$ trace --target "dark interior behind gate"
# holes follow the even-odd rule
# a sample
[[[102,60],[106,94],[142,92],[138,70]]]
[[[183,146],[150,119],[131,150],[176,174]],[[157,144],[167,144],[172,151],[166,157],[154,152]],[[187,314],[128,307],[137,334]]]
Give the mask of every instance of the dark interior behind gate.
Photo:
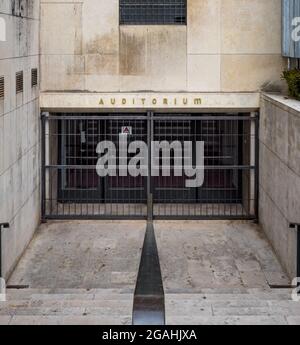
[[[255,218],[257,199],[256,191],[257,177],[256,173],[257,159],[257,118],[247,114],[148,114],[53,114],[43,118],[43,213],[45,218],[146,218],[149,212],[148,195],[152,196],[152,215],[157,218],[224,218]],[[117,164],[119,161],[119,135],[126,135],[128,145],[134,141],[143,141],[151,148],[150,141],[184,142],[191,141],[195,152],[196,141],[204,141],[204,185],[198,188],[186,188],[187,176],[174,176],[174,151],[171,150],[171,174],[167,177],[162,176],[162,171],[159,176],[145,177],[120,176],[119,169],[116,176],[99,177],[96,171],[96,166],[99,156],[96,151],[98,143],[105,140],[113,142],[116,147]],[[135,155],[128,153],[128,162]],[[195,165],[195,155],[192,159]]]

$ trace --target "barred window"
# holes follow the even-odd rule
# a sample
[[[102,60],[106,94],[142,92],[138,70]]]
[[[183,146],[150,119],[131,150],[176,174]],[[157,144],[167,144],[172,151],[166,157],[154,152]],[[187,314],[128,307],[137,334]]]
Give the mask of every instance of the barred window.
[[[186,0],[120,0],[120,24],[133,25],[146,25],[148,24],[165,25],[169,24],[170,25],[174,24],[179,25],[186,25],[187,9],[187,4]]]
[[[21,71],[16,73],[16,93],[20,93],[23,92],[23,71]]]
[[[38,72],[37,68],[35,68],[31,70],[31,86],[34,87],[38,85]]]

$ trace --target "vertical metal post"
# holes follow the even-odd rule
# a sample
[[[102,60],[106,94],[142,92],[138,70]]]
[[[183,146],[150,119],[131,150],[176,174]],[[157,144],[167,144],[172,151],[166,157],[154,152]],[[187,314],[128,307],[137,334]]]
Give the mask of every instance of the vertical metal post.
[[[298,223],[297,228],[297,277],[300,278],[300,226]],[[300,283],[300,281],[298,284],[299,287]]]
[[[148,115],[147,122],[147,135],[148,155],[148,167],[147,188],[147,218],[148,222],[152,222],[153,220],[153,201],[152,180],[151,174],[152,156],[152,152],[153,132],[153,113],[149,111],[147,114]]]
[[[0,278],[4,278],[2,276],[2,228],[4,229],[8,229],[10,227],[9,223],[0,223]]]
[[[258,222],[259,218],[259,128],[260,114],[261,113],[257,112],[255,118],[255,212],[256,222]]]
[[[297,266],[296,270],[297,274],[297,278],[300,279],[300,224],[297,224],[294,223],[290,224],[290,226],[291,229],[296,229],[297,233],[296,235],[297,237]],[[300,282],[299,281],[297,285],[298,287],[300,286]]]
[[[47,118],[45,114],[43,113],[42,112],[41,119],[41,126],[42,124],[41,133],[41,137],[42,135],[41,142],[41,170],[42,168],[41,175],[41,210],[42,222],[46,221],[45,220],[46,208],[46,170],[45,172],[46,166],[46,130],[45,130]]]

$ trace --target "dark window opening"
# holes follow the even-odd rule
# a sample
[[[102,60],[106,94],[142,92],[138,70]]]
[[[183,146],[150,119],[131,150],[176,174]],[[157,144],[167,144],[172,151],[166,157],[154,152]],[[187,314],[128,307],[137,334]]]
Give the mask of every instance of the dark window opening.
[[[31,86],[34,87],[38,85],[38,70],[35,68],[31,70]]]
[[[120,24],[133,25],[145,25],[149,24],[160,25],[175,25],[186,25],[187,9],[187,4],[186,0],[120,0]]]
[[[19,93],[23,92],[23,71],[19,72],[17,72],[16,75],[16,93]]]

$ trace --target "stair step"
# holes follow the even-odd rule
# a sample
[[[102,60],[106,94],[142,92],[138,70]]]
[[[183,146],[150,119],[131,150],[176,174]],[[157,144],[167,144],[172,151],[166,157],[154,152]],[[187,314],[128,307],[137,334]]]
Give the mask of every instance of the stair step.
[[[167,294],[165,297],[167,301],[174,300],[180,301],[185,300],[193,300],[204,301],[202,300],[211,301],[232,301],[243,300],[252,301],[263,300],[278,301],[282,300],[284,301],[288,301],[292,300],[291,295],[285,294],[272,294],[262,293],[260,294],[196,294],[194,295],[190,294],[186,295],[182,294],[182,295]]]
[[[38,308],[40,307],[8,307],[0,308],[0,315],[5,316],[21,315],[34,316],[40,315],[49,316],[56,316],[54,315],[62,316],[66,315],[75,316],[88,316],[86,315],[95,316],[102,316],[106,315],[110,316],[115,315],[131,315],[132,309],[132,305],[128,306],[110,307],[105,306],[103,307],[87,307],[89,308],[79,307],[44,307]]]
[[[133,300],[133,289],[59,289],[43,289],[7,290],[7,302],[0,302],[0,324],[33,324],[40,325],[44,324],[91,325],[114,325],[131,324]],[[174,291],[165,295],[167,324],[197,325],[252,324],[274,324],[278,325],[291,324],[300,324],[300,303],[292,301],[291,295],[292,289],[258,289],[235,288],[231,289],[204,289],[196,293],[185,293]]]
[[[230,316],[231,317],[217,316],[210,317],[204,316],[167,316],[166,320],[168,325],[259,325],[286,325],[289,323],[285,317],[281,316]]]
[[[0,302],[0,310],[4,308],[12,308],[41,307],[45,308],[46,307],[81,307],[85,308],[90,307],[107,307],[132,306],[133,302],[133,296],[125,299],[116,298],[92,300],[71,300],[49,299],[36,299],[17,301],[14,300],[5,302]]]
[[[131,315],[123,316],[91,316],[93,317],[87,316],[26,316],[16,315],[9,319],[9,324],[12,325],[131,325]],[[1,323],[1,317],[0,320]]]

